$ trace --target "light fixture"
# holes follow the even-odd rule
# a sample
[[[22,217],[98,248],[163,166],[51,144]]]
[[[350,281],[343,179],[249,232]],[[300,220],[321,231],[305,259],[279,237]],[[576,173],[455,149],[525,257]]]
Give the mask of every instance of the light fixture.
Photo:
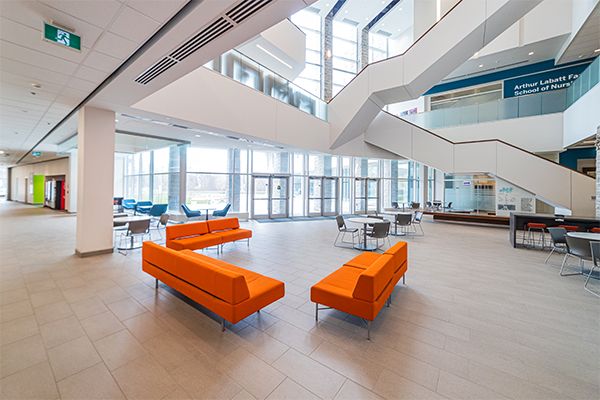
[[[581,59],[583,56],[584,55],[581,55],[577,58]]]
[[[483,64],[481,64],[480,63],[479,68],[483,67]]]
[[[200,137],[202,136],[198,134],[196,135],[194,136],[196,137]]]
[[[600,48],[599,48],[594,51],[595,52],[600,52]]]
[[[42,87],[42,85],[35,83],[31,83],[31,86],[37,89],[41,89]]]
[[[479,54],[480,53],[476,52],[473,57],[475,59],[477,59]]]
[[[282,63],[283,64],[289,68],[292,69],[293,67],[272,53],[261,46],[262,45],[257,44],[256,46],[260,49],[264,51],[266,53]]]
[[[533,55],[534,54],[533,50],[531,53],[530,51],[528,55]]]
[[[2,150],[0,150],[0,154],[4,154],[5,152]]]
[[[383,23],[382,26],[385,26],[385,23]]]
[[[402,8],[399,8],[399,11],[402,11]]]
[[[348,13],[348,10],[346,10],[345,13]]]
[[[168,120],[171,118],[167,117],[165,118]]]

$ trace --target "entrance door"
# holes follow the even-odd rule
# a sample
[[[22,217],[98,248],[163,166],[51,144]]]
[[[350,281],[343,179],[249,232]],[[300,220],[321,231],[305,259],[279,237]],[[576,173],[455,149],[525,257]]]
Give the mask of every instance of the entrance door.
[[[285,218],[289,216],[289,176],[268,175],[262,176],[257,175],[252,177],[252,218]]]
[[[378,210],[379,198],[379,179],[357,178],[355,180],[355,214],[366,214],[373,213]]]
[[[337,187],[338,179],[331,177],[309,177],[309,216],[320,216],[337,215]]]

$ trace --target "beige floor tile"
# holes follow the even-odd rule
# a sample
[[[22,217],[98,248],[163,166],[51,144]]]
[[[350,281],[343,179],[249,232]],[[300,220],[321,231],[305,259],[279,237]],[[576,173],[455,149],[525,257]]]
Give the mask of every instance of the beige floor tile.
[[[335,345],[328,342],[323,342],[309,357],[365,387],[371,391],[383,369],[382,367],[350,351],[347,351]]]
[[[230,399],[243,389],[226,374],[218,370],[212,361],[204,356],[200,356],[183,364],[175,370],[169,373],[190,396],[195,399]]]
[[[56,387],[54,377],[48,361],[43,362],[28,368],[0,380],[1,396],[4,399],[28,399],[45,400],[58,398],[59,394]]]
[[[100,357],[87,337],[84,336],[55,347],[48,350],[48,357],[56,380],[59,381],[102,361]]]
[[[57,286],[54,280],[50,278],[47,278],[49,279],[45,279],[36,281],[30,283],[26,283],[26,285],[27,289],[30,294],[34,294],[40,292],[46,291],[57,288]]]
[[[93,342],[95,347],[110,371],[112,371],[130,362],[148,354],[141,344],[127,330],[123,330]]]
[[[445,371],[441,371],[437,392],[449,398],[456,399],[471,399],[475,400],[492,399],[502,399],[507,397],[477,384],[464,379]]]
[[[78,319],[82,320],[104,312],[108,311],[108,309],[101,300],[97,297],[93,297],[87,299],[76,302],[70,304],[73,312]]]
[[[128,399],[138,399],[142,400],[161,399],[179,388],[178,384],[172,378],[151,356],[146,356],[122,366],[113,372],[113,376],[125,394]]]
[[[132,334],[142,343],[157,336],[161,335],[170,329],[159,319],[151,313],[146,311],[144,313],[123,321],[123,323]]]
[[[187,339],[173,332],[168,332],[148,340],[143,343],[144,348],[168,371],[170,371],[191,360],[194,359],[197,353],[192,347]]]
[[[284,321],[279,321],[264,332],[302,353],[309,356],[324,340]]]
[[[70,317],[40,326],[40,331],[46,347],[48,349],[61,344],[65,343],[82,336],[86,335],[75,315]]]
[[[33,308],[35,308],[65,300],[63,296],[62,291],[58,289],[51,289],[51,290],[40,292],[35,293],[30,296],[31,303]]]
[[[17,302],[6,305],[3,305],[0,309],[0,322],[3,323],[7,322],[27,316],[33,314],[33,309],[29,300],[26,300]]]
[[[125,399],[125,397],[104,364],[100,363],[73,375],[57,383],[62,400],[70,399],[74,400],[85,399],[96,399],[100,400],[107,399]]]
[[[242,390],[236,394],[232,399],[233,400],[252,400],[257,399],[245,390]]]
[[[239,348],[228,355],[217,364],[219,369],[227,374],[257,399],[265,399],[285,378],[285,376],[269,365],[244,349]]]
[[[271,336],[249,325],[243,329],[237,332],[226,331],[227,337],[255,355],[260,358],[268,364],[270,364],[287,351],[289,347]]]
[[[81,325],[91,340],[95,341],[120,331],[126,329],[110,311],[100,314],[94,316],[80,321]]]
[[[148,311],[142,306],[134,299],[132,297],[108,304],[109,309],[111,310],[120,321],[123,321],[146,312]]]
[[[266,398],[269,400],[291,399],[306,400],[319,400],[319,397],[309,391],[292,380],[287,378]]]
[[[3,291],[0,294],[0,304],[2,306],[18,302],[29,299],[29,294],[25,288],[21,288],[19,289]],[[0,281],[7,278],[0,276]]]
[[[36,319],[33,315],[24,317],[0,324],[0,346],[12,343],[38,334],[39,330]]]
[[[292,349],[291,349],[271,365],[278,370],[323,399],[332,399],[336,394],[344,382],[345,378],[332,370]]]
[[[128,298],[130,295],[117,285],[111,287],[100,290],[96,293],[99,298],[106,304],[108,304]]]
[[[34,313],[39,325],[42,325],[65,318],[74,315],[68,303],[65,300],[39,307],[34,309]]]
[[[190,400],[193,398],[190,395],[181,388],[179,388],[174,391],[163,398],[163,400]]]
[[[405,399],[409,400],[414,399],[424,400],[429,399],[443,399],[446,398],[428,389],[402,377],[388,370],[384,370],[381,374],[373,390],[373,392],[382,397],[390,399]]]
[[[93,290],[89,287],[78,287],[66,290],[63,290],[62,293],[64,297],[69,304],[79,302],[83,300],[95,297],[96,295]]]
[[[350,380],[346,380],[346,381],[336,396],[334,400],[380,400],[383,398],[369,390],[365,388]]]
[[[36,335],[31,337],[5,345],[0,348],[0,377],[5,377],[32,366],[40,363],[48,359],[42,339],[40,335]]]

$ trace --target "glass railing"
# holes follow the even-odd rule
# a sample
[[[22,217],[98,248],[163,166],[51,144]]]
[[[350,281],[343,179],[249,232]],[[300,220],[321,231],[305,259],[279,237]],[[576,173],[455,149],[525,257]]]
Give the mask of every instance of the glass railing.
[[[206,67],[231,78],[247,86],[260,91],[274,98],[284,102],[325,121],[327,120],[327,103],[318,97],[312,94],[235,50],[231,50],[226,53],[204,65]]]
[[[570,87],[566,89],[567,95],[567,107],[569,107],[590,90],[600,81],[600,57],[597,57],[581,74],[571,85]]]
[[[467,125],[509,119],[563,112],[567,107],[567,96],[566,89],[560,90],[482,103],[461,107],[450,108],[409,115],[403,115],[399,117],[428,130],[454,126]]]

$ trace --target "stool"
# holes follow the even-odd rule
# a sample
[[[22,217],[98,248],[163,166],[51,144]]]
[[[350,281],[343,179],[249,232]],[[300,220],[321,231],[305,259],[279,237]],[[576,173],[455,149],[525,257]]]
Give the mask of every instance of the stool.
[[[600,228],[596,227],[595,228],[591,228],[589,231],[592,233],[600,233]]]
[[[540,223],[526,223],[527,233],[527,238],[523,240],[523,241],[527,248],[535,248],[536,246],[535,231],[539,231],[541,236],[537,239],[538,245],[540,245],[543,250],[545,247],[545,232],[546,224]]]
[[[567,230],[567,232],[575,232],[579,230],[579,227],[577,226],[560,225],[557,227],[563,228]]]

